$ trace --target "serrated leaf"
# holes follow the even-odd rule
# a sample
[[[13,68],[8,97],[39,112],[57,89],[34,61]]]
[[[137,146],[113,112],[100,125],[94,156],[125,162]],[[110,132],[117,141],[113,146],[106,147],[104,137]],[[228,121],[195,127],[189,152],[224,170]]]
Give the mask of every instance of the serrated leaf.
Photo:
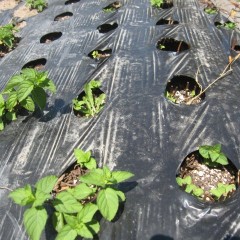
[[[90,158],[90,161],[85,163],[84,164],[84,165],[86,168],[92,170],[90,169],[95,169],[97,166],[96,160],[94,158]]]
[[[52,218],[52,222],[55,230],[58,232],[63,228],[64,224],[63,213],[60,213],[55,211],[53,214]]]
[[[204,145],[199,147],[199,153],[203,156],[201,157],[208,158],[209,158],[209,151],[210,151],[212,147],[207,145]]]
[[[38,87],[41,87],[47,90],[48,90],[53,93],[56,93],[56,87],[53,81],[47,78],[48,79],[46,79],[38,85],[40,86]]]
[[[40,87],[35,87],[31,93],[32,95],[32,97],[34,101],[39,107],[42,111],[45,108],[46,104],[46,97],[47,99],[46,92]]]
[[[21,106],[31,112],[33,112],[35,109],[35,105],[31,97],[29,96],[21,102],[20,103]]]
[[[6,106],[5,105],[5,101],[2,94],[0,94],[0,107]]]
[[[209,151],[209,155],[212,161],[213,162],[214,162],[218,159],[219,155],[220,154],[214,151]]]
[[[25,80],[19,84],[19,88],[17,90],[18,101],[20,102],[22,101],[29,96],[32,91],[34,87],[33,83],[32,82],[28,80]]]
[[[41,191],[45,193],[51,193],[58,179],[56,176],[52,175],[48,176],[47,176],[39,180],[35,185],[35,186],[37,190],[37,191]]]
[[[117,182],[118,183],[122,182],[134,176],[135,175],[131,173],[126,171],[113,171],[112,174],[112,176]]]
[[[77,218],[79,222],[87,223],[92,221],[94,215],[98,209],[98,208],[95,204],[89,203],[85,205],[82,210],[78,213]]]
[[[69,225],[65,225],[59,232],[56,238],[56,240],[75,240],[75,239],[77,236],[77,232],[76,230],[71,228]]]
[[[77,158],[77,163],[80,164],[85,163],[90,161],[91,156],[91,152],[89,151],[84,152],[83,150],[79,149],[74,149],[74,153],[76,160]]]
[[[222,152],[221,151],[221,144],[217,144],[213,146],[213,151],[217,152],[218,153]]]
[[[12,77],[8,82],[3,92],[5,92],[3,93],[7,92],[17,86],[22,82],[24,81],[23,77],[19,75],[16,75]]]
[[[31,203],[35,200],[35,198],[32,192],[31,187],[29,184],[24,187],[25,188],[20,188],[16,189],[9,194],[9,197],[17,204],[24,206]]]
[[[86,198],[95,192],[95,189],[89,187],[84,183],[82,183],[80,184],[75,187],[71,189],[68,189],[68,192],[73,195],[75,199],[81,200]]]
[[[31,68],[25,68],[21,70],[21,73],[25,80],[28,80],[35,81],[37,75],[37,71],[35,69]]]
[[[10,93],[9,92],[8,100],[7,98],[6,104],[6,108],[11,111],[12,111],[12,110],[17,104],[18,97],[17,96],[17,92],[15,91]]]
[[[48,192],[48,194],[41,191],[36,191],[35,196],[36,199],[35,200],[33,204],[33,208],[34,207],[42,206],[43,204],[46,200],[51,198],[51,196]]]
[[[76,213],[80,211],[83,207],[70,193],[66,192],[62,192],[58,194],[53,202],[55,209],[60,212],[65,213]]]
[[[45,227],[47,219],[47,213],[45,209],[43,207],[42,209],[30,208],[25,211],[23,221],[24,219],[24,224],[27,232],[31,239],[32,240],[39,240],[42,232]]]
[[[97,198],[97,205],[100,211],[104,218],[110,221],[114,218],[117,212],[119,205],[118,196],[114,190],[110,188],[108,188],[100,191]]]
[[[222,153],[220,153],[218,159],[217,158],[216,162],[221,164],[222,165],[228,165],[229,163],[227,157]]]
[[[92,169],[94,170],[90,170],[92,171],[80,177],[80,181],[82,181],[82,182],[87,184],[100,186],[103,187],[105,186],[105,180],[104,176],[103,171],[102,169]]]

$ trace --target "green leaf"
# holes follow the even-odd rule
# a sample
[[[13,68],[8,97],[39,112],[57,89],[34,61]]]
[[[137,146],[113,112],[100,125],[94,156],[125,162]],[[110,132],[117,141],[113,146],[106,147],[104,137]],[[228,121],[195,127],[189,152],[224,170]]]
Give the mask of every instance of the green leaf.
[[[204,145],[199,147],[199,153],[203,156],[201,157],[208,158],[209,158],[209,152],[212,148],[212,146]]]
[[[10,121],[13,121],[17,119],[16,114],[15,112],[8,112],[5,114],[6,118]]]
[[[87,223],[92,221],[94,215],[98,209],[98,208],[95,204],[89,203],[85,205],[82,210],[78,213],[77,218],[79,222]]]
[[[34,87],[33,82],[28,80],[25,80],[19,84],[19,88],[17,90],[17,94],[19,102],[23,101],[23,100],[29,96],[32,91]]]
[[[25,211],[23,221],[24,219],[24,224],[27,232],[31,239],[32,240],[39,240],[42,232],[45,227],[47,219],[47,213],[45,209],[43,207],[42,209],[30,208]]]
[[[80,181],[82,181],[82,182],[87,184],[100,186],[103,187],[105,186],[105,180],[104,176],[103,171],[102,169],[94,169],[92,170],[88,173],[80,177]]]
[[[31,97],[29,95],[28,97],[21,102],[20,101],[21,106],[31,112],[33,112],[35,109],[35,105]]]
[[[117,193],[112,189],[111,188],[107,188],[100,191],[97,198],[97,205],[100,211],[104,218],[110,221],[114,218],[117,212],[119,204],[118,197]]]
[[[192,183],[192,180],[191,176],[186,176],[183,180],[183,184],[187,184],[188,185]]]
[[[229,163],[227,157],[222,153],[220,153],[218,159],[217,158],[216,162],[221,164],[222,165],[228,165]]]
[[[12,110],[17,104],[17,98],[18,100],[17,96],[17,92],[15,91],[10,93],[9,94],[8,99],[7,99],[6,103],[6,107],[9,111],[13,111]]]
[[[5,105],[5,101],[2,94],[0,94],[0,107],[6,106]]]
[[[38,87],[34,88],[31,94],[32,94],[32,97],[34,101],[39,107],[42,111],[45,108],[46,104],[46,92],[41,87]]]
[[[118,183],[122,182],[134,176],[135,175],[131,173],[126,171],[113,171],[112,174],[113,177],[117,182]]]
[[[217,145],[213,145],[212,150],[218,153],[222,152],[221,151],[221,144],[215,144]]]
[[[3,92],[4,92],[4,93],[9,91],[10,90],[11,90],[15,87],[19,85],[20,83],[24,81],[24,78],[23,77],[19,75],[16,75],[12,77],[8,82]]]
[[[36,70],[32,68],[25,68],[21,70],[21,73],[25,80],[28,80],[35,81],[37,74],[37,70]]]
[[[95,220],[90,221],[92,222],[86,223],[86,225],[91,232],[95,234],[97,234],[98,233],[100,229],[100,227],[99,223]]]
[[[193,194],[198,197],[204,194],[204,193],[203,189],[199,188],[195,188],[197,189],[193,189]]]
[[[41,87],[47,90],[48,90],[53,93],[56,93],[56,87],[53,81],[47,78],[47,80],[46,78],[43,82],[39,83],[39,87]]]
[[[93,235],[86,225],[87,224],[81,223],[77,225],[76,230],[78,234],[79,235],[84,238],[93,238]]]
[[[85,199],[86,198],[95,192],[95,189],[89,187],[84,183],[82,183],[80,184],[75,187],[71,189],[66,190],[75,198],[79,200]]]
[[[194,184],[190,184],[188,186],[187,184],[185,191],[188,193],[190,193],[197,188],[196,187]]]
[[[63,228],[64,224],[64,222],[63,213],[60,213],[55,211],[53,214],[52,218],[52,222],[55,230],[58,232]]]
[[[92,170],[90,169],[95,169],[97,166],[96,160],[94,158],[90,158],[90,161],[85,163],[84,164],[84,165],[86,168]]]
[[[77,232],[76,230],[71,228],[69,225],[65,225],[59,232],[56,238],[56,240],[75,240],[75,239],[77,236]]]
[[[121,201],[125,201],[126,199],[125,194],[123,192],[119,190],[115,190],[115,192],[118,196]]]
[[[219,199],[225,192],[225,187],[221,186],[223,187],[214,188],[216,189],[211,189],[210,192],[211,193]]]
[[[53,203],[56,210],[63,213],[76,213],[80,211],[83,207],[70,193],[66,192],[60,192],[56,197]]]
[[[229,184],[231,185],[226,185],[226,193],[230,192],[234,190],[235,192],[236,188],[235,184]]]
[[[74,154],[77,160],[77,163],[81,165],[83,163],[89,162],[91,157],[91,153],[90,151],[84,152],[83,150],[79,149],[74,149]]]
[[[183,179],[179,177],[178,178],[177,176],[176,181],[179,186],[182,186],[183,184]]]
[[[48,176],[47,176],[39,180],[35,185],[35,186],[37,190],[37,191],[41,191],[45,193],[51,193],[58,179],[56,176],[52,175]]]
[[[77,224],[78,224],[78,221],[76,216],[68,215],[69,214],[64,214],[64,218],[66,222],[70,227],[71,225],[71,228],[75,229]]]
[[[35,207],[42,206],[45,201],[49,199],[51,199],[51,195],[40,191],[37,191],[35,195],[35,199],[36,198],[32,206]]]
[[[9,194],[9,197],[17,204],[24,206],[31,203],[35,200],[35,198],[32,192],[31,187],[29,184],[24,187],[25,188],[20,188],[16,189]]]

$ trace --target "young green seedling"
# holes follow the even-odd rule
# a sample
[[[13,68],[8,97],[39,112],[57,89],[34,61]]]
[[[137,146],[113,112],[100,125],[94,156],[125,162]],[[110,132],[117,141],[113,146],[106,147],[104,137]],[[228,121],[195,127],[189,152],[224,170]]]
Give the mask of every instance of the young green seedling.
[[[205,8],[204,11],[208,14],[215,14],[219,11],[215,8],[213,8],[207,7],[209,8]]]
[[[17,204],[30,207],[24,213],[24,225],[31,240],[39,240],[44,229],[48,218],[47,212],[45,208],[47,203],[51,203],[54,208],[54,211],[52,217],[53,226],[58,233],[56,239],[57,240],[61,240],[65,239],[69,240],[73,240],[78,236],[85,238],[94,238],[92,237],[100,231],[100,223],[94,218],[95,213],[99,210],[103,217],[110,221],[115,217],[119,207],[119,202],[125,201],[125,196],[123,192],[119,190],[117,184],[126,180],[133,176],[132,173],[124,171],[110,171],[109,167],[97,168],[90,164],[91,169],[87,174],[80,177],[80,182],[76,186],[60,192],[57,195],[51,194],[58,181],[57,176],[48,176],[38,181],[32,189],[30,185],[27,185],[23,188],[19,188],[10,193],[9,196]],[[95,159],[91,158],[91,152],[85,152],[79,149],[75,149],[74,152],[77,157],[77,162],[82,164],[89,163]]]
[[[218,200],[219,200],[222,196],[225,200],[226,198],[227,197],[230,192],[231,194],[231,192],[236,190],[236,186],[233,184],[228,184],[218,183],[217,188],[213,189],[210,190],[210,191],[214,197]]]
[[[229,163],[227,158],[224,153],[221,152],[221,144],[217,144],[212,146],[208,145],[200,146],[199,148],[199,152],[204,159],[204,164],[211,166],[218,166],[219,164],[222,165],[228,165]]]
[[[165,45],[161,44],[160,43],[158,47],[160,48],[158,49],[162,49],[161,50],[166,48]]]
[[[48,90],[53,93],[56,93],[56,88],[52,80],[48,79],[47,72],[38,72],[36,69],[27,68],[22,70],[20,74],[14,75],[8,82],[5,88],[0,95],[0,130],[4,130],[4,124],[10,121],[17,120],[17,114],[22,107],[30,112],[35,112],[35,104],[42,110],[46,107],[46,101],[47,97],[46,90]]]
[[[39,12],[42,12],[47,6],[47,2],[44,0],[26,0],[26,5],[30,7],[31,9],[35,9]]]
[[[9,49],[7,50],[11,50],[13,48],[13,44],[15,39],[14,33],[18,31],[13,25],[14,24],[9,24],[5,25],[1,27],[0,28],[0,44],[3,45]]]
[[[100,57],[100,55],[98,51],[97,50],[92,52],[92,57],[95,59],[99,59]]]
[[[85,84],[84,86],[84,90],[85,94],[82,99],[78,100],[79,99],[74,99],[73,102],[73,109],[79,112],[85,116],[88,117],[92,116],[92,117],[99,113],[102,109],[104,105],[105,101],[106,95],[103,93],[98,96],[95,95],[94,92],[95,89],[99,89],[101,86],[101,85],[100,81],[92,80],[90,82]]]
[[[164,0],[151,0],[151,5],[154,7],[160,8],[161,6],[164,2]]]
[[[189,193],[197,197],[201,197],[204,193],[203,189],[200,188],[192,183],[192,179],[191,176],[187,176],[184,178],[177,177],[176,180],[179,186],[183,187],[185,190],[185,192]]]

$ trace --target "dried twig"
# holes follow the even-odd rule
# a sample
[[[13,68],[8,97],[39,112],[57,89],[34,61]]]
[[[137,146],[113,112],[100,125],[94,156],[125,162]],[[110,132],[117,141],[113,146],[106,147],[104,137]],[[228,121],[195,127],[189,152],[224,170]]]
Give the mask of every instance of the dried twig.
[[[13,190],[9,188],[4,186],[0,186],[0,189],[5,189],[6,190],[13,191]]]
[[[219,80],[223,78],[228,75],[228,74],[232,72],[232,68],[231,67],[234,62],[240,57],[240,53],[232,59],[228,64],[220,75],[210,84],[203,90],[201,89],[200,93],[193,98],[191,99],[187,102],[185,103],[188,105],[192,104],[192,102],[198,98],[205,92],[214,84]]]

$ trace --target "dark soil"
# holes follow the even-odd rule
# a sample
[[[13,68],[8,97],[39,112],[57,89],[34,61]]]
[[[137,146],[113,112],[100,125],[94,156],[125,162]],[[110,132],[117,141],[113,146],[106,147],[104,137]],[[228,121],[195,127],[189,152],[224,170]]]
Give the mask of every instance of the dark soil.
[[[210,192],[211,189],[217,188],[218,183],[229,184],[235,184],[237,189],[238,183],[238,172],[235,166],[229,160],[229,164],[226,166],[219,165],[218,167],[210,167],[207,165],[203,164],[203,159],[197,150],[196,151],[188,155],[183,162],[180,168],[179,172],[178,177],[184,178],[188,176],[191,176],[193,184],[199,187],[204,190],[204,194],[201,197],[202,200],[208,202],[214,202],[216,201]],[[231,191],[226,198],[231,197],[235,191]],[[219,201],[225,200],[225,198],[220,198]]]
[[[10,49],[4,45],[2,44],[0,44],[0,58],[4,57],[6,54],[10,52],[17,47],[18,43],[20,42],[20,38],[16,37],[15,36],[15,41],[14,41],[12,49]]]

